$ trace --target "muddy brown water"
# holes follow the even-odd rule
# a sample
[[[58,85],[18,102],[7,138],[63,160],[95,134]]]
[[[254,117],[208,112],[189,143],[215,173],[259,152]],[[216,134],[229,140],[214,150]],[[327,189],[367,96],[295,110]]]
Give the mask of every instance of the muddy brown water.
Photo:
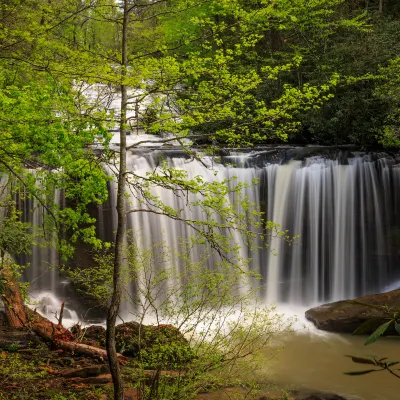
[[[361,356],[373,355],[387,357],[394,361],[400,361],[400,338],[383,338],[375,343],[364,347],[366,337],[362,336],[345,335],[322,332],[318,332],[311,328],[311,330],[305,329],[295,333],[284,334],[275,342],[275,346],[283,345],[283,349],[276,358],[268,363],[265,368],[269,370],[270,374],[280,387],[291,389],[312,389],[339,394],[347,398],[369,400],[400,400],[400,379],[393,376],[387,371],[377,372],[360,376],[348,376],[343,372],[369,370],[371,365],[357,364],[353,363],[346,355]]]

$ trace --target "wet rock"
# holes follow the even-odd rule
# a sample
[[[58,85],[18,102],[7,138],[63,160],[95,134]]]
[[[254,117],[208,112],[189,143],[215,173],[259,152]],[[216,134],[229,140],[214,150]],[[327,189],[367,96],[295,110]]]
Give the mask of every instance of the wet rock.
[[[147,326],[141,325],[135,322],[129,322],[116,326],[116,335],[117,351],[125,356],[137,358],[140,354],[141,366],[149,370],[153,369],[172,370],[179,369],[186,365],[194,356],[188,341],[178,329],[171,325],[163,325]]]
[[[188,362],[192,357],[192,353],[188,341],[178,329],[171,325],[157,325],[153,326],[142,325],[136,322],[128,322],[116,326],[116,344],[117,352],[129,357],[138,357],[139,353],[141,354],[141,359],[145,364],[146,368],[150,369],[155,368],[172,369]],[[76,336],[82,338],[84,343],[100,347],[105,347],[106,337],[106,331],[104,327],[97,325],[93,325],[86,328],[82,328],[78,324],[70,329]]]
[[[150,344],[145,338],[145,332],[148,328],[136,322],[128,322],[116,326],[116,339],[117,351],[121,353],[126,356],[131,356],[135,357],[139,354],[140,348],[144,348],[149,346]]]
[[[158,367],[162,366],[164,368],[172,367],[186,362],[191,358],[191,353],[189,343],[178,329],[170,325],[147,326],[141,325],[136,322],[130,322],[121,324],[116,327],[116,335],[117,351],[126,356],[137,357],[140,351],[142,360],[148,359],[148,368]]]
[[[370,322],[363,333],[372,333],[378,326],[387,321],[388,314],[381,310],[364,305],[359,303],[382,306],[387,306],[393,309],[400,307],[400,289],[393,291],[365,296],[354,299],[356,300],[341,301],[325,304],[306,311],[305,315],[307,319],[314,323],[318,329],[334,332],[347,333],[352,333],[362,324],[368,320]]]

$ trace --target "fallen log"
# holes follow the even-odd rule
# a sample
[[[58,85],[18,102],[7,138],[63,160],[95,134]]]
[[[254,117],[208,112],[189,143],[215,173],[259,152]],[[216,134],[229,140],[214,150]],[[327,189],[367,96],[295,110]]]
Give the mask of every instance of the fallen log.
[[[107,359],[107,353],[104,349],[82,343],[74,342],[75,337],[69,330],[62,326],[61,319],[61,315],[57,325],[55,324],[34,310],[32,310],[24,304],[20,293],[19,286],[13,276],[11,266],[13,262],[9,255],[5,255],[1,261],[1,266],[0,275],[4,283],[2,293],[2,297],[6,311],[7,319],[11,327],[16,328],[26,328],[33,332],[46,342],[62,350],[76,354],[99,359],[103,361]],[[122,364],[128,359],[120,354],[116,354],[121,364]]]
[[[74,342],[75,337],[70,331],[59,324],[56,325],[35,311],[26,306],[25,305],[25,310],[28,320],[28,327],[38,336],[46,342],[49,343],[57,348],[74,354],[81,355],[105,361],[107,358],[107,353],[105,349],[81,343]],[[127,359],[122,354],[118,354],[118,358],[121,364],[125,363]]]

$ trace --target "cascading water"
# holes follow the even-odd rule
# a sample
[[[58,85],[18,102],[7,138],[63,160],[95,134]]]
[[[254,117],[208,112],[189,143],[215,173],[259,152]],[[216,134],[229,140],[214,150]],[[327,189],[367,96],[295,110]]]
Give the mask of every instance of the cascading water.
[[[280,238],[272,238],[270,248],[252,253],[243,245],[241,257],[252,257],[251,268],[263,275],[263,295],[266,302],[281,302],[307,305],[325,301],[342,299],[381,290],[399,275],[394,266],[396,256],[392,250],[399,223],[399,211],[396,202],[399,196],[400,169],[392,158],[374,160],[368,155],[359,155],[330,159],[317,156],[277,163],[268,158],[247,154],[224,157],[225,164],[213,164],[214,171],[204,167],[201,163],[163,152],[163,155],[174,168],[185,168],[190,178],[200,174],[207,180],[222,180],[237,176],[239,181],[251,183],[254,178],[259,179],[259,185],[247,187],[246,194],[250,200],[260,204],[268,219],[277,223],[291,235],[301,235],[291,247]],[[187,226],[162,216],[139,212],[130,214],[128,225],[134,231],[141,231],[143,237],[154,242],[163,240],[170,246],[176,246],[179,237],[186,237],[193,233]],[[137,174],[143,176],[155,168],[160,151],[131,153],[129,168]],[[169,190],[158,188],[153,191],[168,205],[176,209],[184,209],[183,217],[199,219],[203,217],[199,211],[185,209],[185,199],[174,196]],[[140,196],[136,194],[130,198],[130,208],[140,208]],[[210,266],[217,261],[211,259]],[[236,164],[235,168],[226,163]],[[110,207],[115,210],[115,202]]]
[[[380,291],[396,273],[393,269],[393,256],[390,252],[391,237],[398,221],[398,213],[391,207],[393,200],[390,193],[395,193],[399,190],[391,177],[396,178],[397,168],[392,168],[384,159],[374,163],[367,155],[347,159],[348,163],[343,165],[337,160],[330,160],[319,158],[309,158],[302,162],[294,161],[278,167],[269,165],[265,167],[265,184],[274,202],[273,210],[268,213],[268,218],[280,224],[292,234],[300,234],[299,242],[287,249],[283,243],[276,243],[278,257],[268,256],[267,288],[273,287],[273,295],[267,290],[267,299],[284,302],[309,304],[330,300],[349,298],[374,291]],[[274,184],[269,184],[272,175]]]
[[[205,157],[204,163],[187,159],[183,154],[171,149],[145,150],[129,153],[128,168],[137,175],[143,176],[157,167],[160,154],[172,167],[187,170],[189,178],[200,174],[207,181],[229,179],[236,175],[238,181],[250,184],[245,190],[250,201],[259,204],[267,219],[280,224],[282,229],[288,230],[290,235],[301,235],[291,247],[283,239],[272,238],[270,246],[278,255],[268,249],[252,252],[244,245],[239,236],[234,237],[241,245],[241,257],[252,259],[249,267],[263,276],[262,296],[267,303],[273,302],[308,305],[331,300],[349,298],[362,294],[381,291],[400,277],[394,265],[399,254],[394,249],[400,242],[400,165],[395,158],[387,155],[377,156],[359,153],[349,154],[338,153],[321,156],[299,156],[294,151],[272,150],[235,154],[222,157],[222,163],[218,164]],[[180,237],[186,238],[193,233],[191,228],[167,217],[146,212],[131,212],[128,218],[128,228],[136,240],[145,240],[146,244],[163,241],[167,246],[176,247]],[[157,186],[153,191],[166,205],[182,210],[182,216],[189,219],[204,219],[203,211],[186,207],[186,199],[175,195],[169,190]],[[100,212],[99,228],[102,238],[112,239],[116,221],[115,208],[116,204],[115,183],[111,181],[109,204]],[[129,208],[135,210],[143,208],[140,191],[133,190],[128,201]],[[53,286],[51,273],[42,289],[49,289],[60,295],[59,286]],[[34,262],[45,266],[49,261],[49,254],[40,254],[40,260]],[[30,280],[42,274],[40,269],[28,276]],[[213,267],[218,259],[209,259],[209,266]],[[194,260],[200,255],[194,250],[191,254]],[[254,178],[259,180],[259,185],[250,185]],[[179,264],[179,260],[170,258],[169,263]],[[212,169],[206,168],[203,163],[212,165]]]
[[[15,197],[18,209],[22,211],[22,220],[29,223],[32,227],[31,233],[36,244],[32,247],[31,253],[27,254],[21,254],[18,258],[18,263],[26,267],[23,274],[24,279],[30,283],[29,290],[29,305],[50,319],[56,319],[59,314],[61,306],[61,301],[65,302],[64,314],[65,318],[64,322],[67,326],[75,321],[79,320],[77,313],[73,309],[75,305],[71,295],[70,282],[58,271],[59,257],[54,241],[51,237],[49,222],[45,220],[48,216],[44,203],[62,206],[63,198],[59,189],[55,190],[47,200],[43,198],[41,202],[36,198],[29,197],[22,186],[19,193]],[[35,176],[35,170],[30,171]],[[42,184],[38,180],[37,185]]]

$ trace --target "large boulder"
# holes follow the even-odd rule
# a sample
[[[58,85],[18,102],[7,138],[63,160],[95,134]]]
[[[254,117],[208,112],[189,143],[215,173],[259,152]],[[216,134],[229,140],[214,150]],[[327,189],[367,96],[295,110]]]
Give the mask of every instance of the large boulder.
[[[366,321],[371,321],[363,330],[363,333],[371,333],[379,326],[387,321],[388,315],[383,310],[367,306],[369,305],[386,306],[390,309],[394,310],[400,307],[400,289],[392,291],[360,297],[353,300],[347,300],[330,303],[319,306],[306,311],[305,315],[307,319],[314,323],[318,329],[334,332],[347,333],[352,333]]]

